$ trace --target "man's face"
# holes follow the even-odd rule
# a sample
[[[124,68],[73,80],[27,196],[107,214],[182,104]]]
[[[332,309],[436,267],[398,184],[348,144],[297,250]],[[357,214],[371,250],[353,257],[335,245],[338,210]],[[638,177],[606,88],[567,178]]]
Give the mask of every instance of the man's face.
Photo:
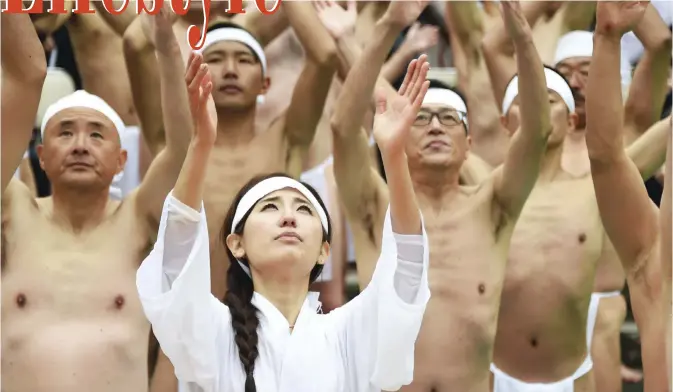
[[[552,90],[548,90],[548,96],[550,107],[550,120],[552,127],[552,132],[548,140],[547,145],[551,147],[560,145],[564,140],[567,134],[574,130],[576,122],[576,115],[573,113],[569,113],[568,107],[559,94]],[[521,112],[519,96],[517,96],[512,103],[511,107],[503,118],[503,124],[511,137],[517,132],[520,126],[522,113]]]
[[[42,144],[37,147],[40,164],[50,181],[55,184],[87,190],[108,188],[116,174],[122,171],[126,162],[126,151],[121,150],[119,134],[111,121],[101,113],[92,109],[84,108],[71,108],[62,111],[50,119],[45,130]]]
[[[204,54],[204,60],[209,66],[213,79],[213,90],[212,95],[217,109],[245,110],[255,106],[257,95],[266,93],[270,83],[269,79],[263,76],[262,66],[250,48],[241,43],[232,41],[223,41],[214,44],[207,49]]]
[[[557,71],[565,77],[572,89],[575,100],[576,112],[578,116],[578,129],[584,129],[586,124],[585,113],[585,104],[586,90],[589,73],[589,69],[591,61],[591,57],[575,57],[561,61],[556,67]]]
[[[464,121],[466,114],[458,111],[454,108],[444,105],[431,104],[422,106],[412,127],[406,148],[406,153],[412,166],[426,166],[438,167],[461,166],[467,156],[470,145],[470,138],[466,133]]]

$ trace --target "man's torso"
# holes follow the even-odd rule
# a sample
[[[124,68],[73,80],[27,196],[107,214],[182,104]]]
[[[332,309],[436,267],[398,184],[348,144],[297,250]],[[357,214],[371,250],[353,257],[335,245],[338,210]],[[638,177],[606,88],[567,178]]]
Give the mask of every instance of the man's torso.
[[[598,211],[591,177],[587,175],[579,179],[565,179],[536,185],[521,214],[512,238],[499,318],[494,360],[496,366],[512,377],[529,382],[550,382],[559,381],[573,374],[587,355],[586,337],[588,309],[594,283],[596,267],[605,245],[605,236]]]
[[[51,199],[34,200],[22,184],[10,184],[3,200],[3,240],[2,293],[2,363],[3,391],[60,392],[87,391],[144,391],[147,386],[147,353],[149,330],[137,293],[135,277],[137,267],[149,249],[147,227],[141,223],[132,205],[122,205],[95,228],[75,235],[50,219]]]

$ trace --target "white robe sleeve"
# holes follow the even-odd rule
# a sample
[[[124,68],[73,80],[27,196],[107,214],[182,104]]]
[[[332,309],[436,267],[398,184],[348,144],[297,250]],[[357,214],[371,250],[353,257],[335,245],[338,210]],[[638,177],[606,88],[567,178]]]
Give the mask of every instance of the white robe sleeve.
[[[211,294],[209,240],[205,212],[202,204],[200,213],[183,204],[173,197],[171,192],[166,198],[163,208],[158,236],[154,248],[138,270],[136,281],[140,299],[146,316],[152,325],[153,331],[162,349],[174,366],[176,375],[180,381],[197,383],[205,391],[217,391],[221,366],[221,353],[228,352],[230,344],[226,330],[230,321],[229,309]],[[174,238],[178,233],[183,236],[180,240]]]
[[[361,294],[345,305],[327,315],[330,324],[335,328],[346,369],[348,390],[355,391],[383,390],[395,391],[412,382],[414,370],[414,351],[427,303],[430,298],[427,274],[429,259],[429,246],[424,224],[422,233],[423,252],[421,268],[406,268],[406,273],[414,271],[421,278],[409,280],[417,287],[403,289],[399,284],[399,276],[395,278],[399,269],[398,250],[391,224],[390,211],[388,208],[384,225],[381,252],[371,282]]]

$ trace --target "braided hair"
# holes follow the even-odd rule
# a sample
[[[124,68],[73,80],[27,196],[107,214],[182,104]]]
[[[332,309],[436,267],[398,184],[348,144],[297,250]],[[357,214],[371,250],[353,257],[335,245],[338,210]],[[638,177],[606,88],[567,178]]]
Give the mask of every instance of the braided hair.
[[[236,210],[242,198],[250,189],[263,180],[274,177],[290,177],[281,173],[276,173],[268,175],[257,176],[244,185],[236,196],[226,216],[221,236],[224,243],[227,255],[231,262],[227,274],[227,290],[223,302],[229,308],[231,315],[231,322],[240,359],[246,378],[244,392],[257,392],[254,377],[254,371],[256,359],[259,355],[258,344],[258,331],[259,323],[258,310],[251,302],[254,291],[253,282],[236,260],[231,251],[226,245],[226,239],[229,234]],[[320,275],[324,265],[316,263],[310,273],[309,283],[314,282]],[[322,208],[327,211],[326,207],[316,190],[306,183],[302,183],[314,196]],[[236,227],[233,233],[241,235],[250,212],[248,212]],[[323,231],[323,241],[331,244],[331,223],[328,216],[328,232]],[[239,260],[245,265],[249,265],[247,259],[243,258]]]

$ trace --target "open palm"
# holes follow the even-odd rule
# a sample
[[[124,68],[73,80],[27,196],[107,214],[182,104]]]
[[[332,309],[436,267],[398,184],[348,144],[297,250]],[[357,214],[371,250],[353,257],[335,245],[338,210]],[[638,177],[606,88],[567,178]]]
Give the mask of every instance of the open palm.
[[[389,20],[401,26],[407,26],[412,24],[418,18],[421,13],[428,5],[428,0],[407,0],[403,1],[391,1],[386,12],[386,15]]]
[[[376,114],[374,120],[373,135],[382,153],[397,153],[403,151],[405,146],[410,129],[415,120],[429,86],[429,82],[426,79],[429,66],[426,55],[422,55],[418,60],[413,60],[409,66],[403,83],[397,95],[392,97],[386,97],[384,90],[378,90],[376,94]]]
[[[216,126],[208,112],[207,105],[213,88],[211,75],[207,64],[203,64],[203,57],[199,54],[193,52],[190,56],[186,73],[185,80],[187,85],[190,108],[194,126],[194,137],[199,139],[199,141],[209,143],[214,143],[216,136]]]
[[[354,30],[357,17],[357,13],[355,0],[349,0],[347,3],[347,8],[345,9],[332,0],[318,0],[313,3],[319,19],[328,31],[332,37],[336,39],[340,38]]]

